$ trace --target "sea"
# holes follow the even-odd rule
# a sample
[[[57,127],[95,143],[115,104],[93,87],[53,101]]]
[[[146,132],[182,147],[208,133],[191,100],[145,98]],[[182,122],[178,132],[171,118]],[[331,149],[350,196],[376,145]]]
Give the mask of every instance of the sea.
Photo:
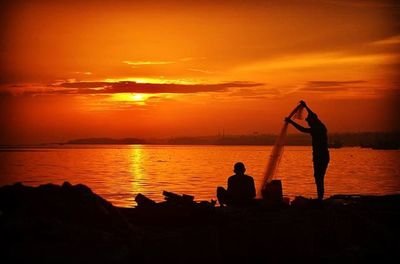
[[[53,146],[0,148],[0,186],[21,182],[26,185],[35,186],[48,183],[61,184],[66,181],[72,184],[85,184],[98,194],[117,206],[132,207],[136,205],[134,198],[139,192],[156,201],[163,201],[163,190],[180,194],[194,195],[196,201],[216,199],[216,187],[221,186],[226,187],[228,177],[233,175],[233,164],[240,161],[246,165],[246,173],[254,178],[258,190],[260,187],[272,148],[272,146],[225,146],[203,145],[57,145]],[[400,193],[400,150],[377,150],[354,147],[345,147],[330,150],[331,159],[325,179],[326,197],[336,194],[384,195]],[[290,199],[300,196],[316,198],[316,189],[313,174],[311,146],[286,146],[275,178],[282,180],[284,196]]]

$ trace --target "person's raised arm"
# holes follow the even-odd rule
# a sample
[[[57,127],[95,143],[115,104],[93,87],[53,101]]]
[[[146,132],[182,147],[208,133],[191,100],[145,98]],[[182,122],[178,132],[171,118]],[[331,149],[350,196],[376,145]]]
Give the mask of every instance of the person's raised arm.
[[[298,124],[289,118],[285,118],[285,122],[287,122],[291,124],[298,130],[301,132],[306,133],[311,133],[311,129],[310,128],[306,128]]]
[[[301,100],[300,103],[305,109],[306,107],[306,109],[309,115],[310,114],[315,114],[308,106],[305,101]]]

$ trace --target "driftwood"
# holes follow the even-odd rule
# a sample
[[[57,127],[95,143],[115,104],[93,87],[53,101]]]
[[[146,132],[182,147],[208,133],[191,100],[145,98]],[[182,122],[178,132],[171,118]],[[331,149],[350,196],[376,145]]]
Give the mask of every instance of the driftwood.
[[[184,194],[182,195],[177,194],[172,192],[164,191],[163,192],[164,198],[166,202],[163,203],[178,205],[192,205],[196,204],[194,201],[194,196]],[[153,207],[162,203],[158,203],[151,199],[140,193],[136,195],[135,200],[139,208],[140,207]]]
[[[180,204],[190,204],[194,203],[194,196],[188,195],[185,194],[181,195],[166,191],[163,191],[163,194],[166,201],[175,203]]]

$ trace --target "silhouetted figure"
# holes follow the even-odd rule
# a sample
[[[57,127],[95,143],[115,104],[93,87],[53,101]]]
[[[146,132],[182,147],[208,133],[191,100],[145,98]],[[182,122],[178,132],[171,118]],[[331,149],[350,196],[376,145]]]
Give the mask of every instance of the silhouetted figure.
[[[330,158],[328,147],[327,127],[320,121],[315,113],[308,107],[304,101],[299,101],[306,109],[308,113],[306,120],[310,128],[306,128],[296,123],[289,118],[285,118],[285,121],[293,125],[297,129],[302,132],[311,134],[312,139],[313,157],[314,176],[316,185],[317,187],[318,199],[322,201],[324,194],[324,178],[328,165]]]
[[[221,206],[226,205],[246,205],[250,204],[255,197],[256,193],[254,181],[252,177],[244,174],[246,170],[244,164],[241,162],[237,162],[234,166],[234,171],[235,175],[229,177],[228,182],[228,187],[226,191],[223,187],[217,187],[217,197],[219,202]]]

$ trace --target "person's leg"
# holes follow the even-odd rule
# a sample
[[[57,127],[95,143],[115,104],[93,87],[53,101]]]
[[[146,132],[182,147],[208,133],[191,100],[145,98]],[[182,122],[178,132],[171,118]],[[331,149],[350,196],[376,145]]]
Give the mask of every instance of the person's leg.
[[[323,200],[324,192],[324,178],[319,176],[319,178],[315,178],[316,186],[317,186],[317,190],[318,200]]]
[[[315,161],[314,162],[314,174],[315,182],[317,187],[317,191],[318,199],[321,200],[323,199],[324,195],[324,179],[329,161],[329,159],[323,159],[325,160]]]
[[[317,192],[318,200],[322,200],[324,195],[324,179],[323,170],[323,166],[320,161],[314,161],[314,177],[317,189]]]

